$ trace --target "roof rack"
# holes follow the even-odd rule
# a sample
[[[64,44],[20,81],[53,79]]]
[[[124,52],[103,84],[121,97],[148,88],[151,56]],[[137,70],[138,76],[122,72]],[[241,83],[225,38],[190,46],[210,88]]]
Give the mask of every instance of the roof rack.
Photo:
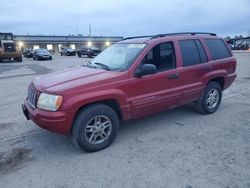
[[[214,33],[202,32],[181,32],[177,33],[174,33],[160,34],[153,36],[152,39],[155,38],[168,36],[175,35],[203,35],[218,36]]]
[[[141,36],[129,37],[125,37],[121,40],[133,39],[140,38],[151,38],[155,36],[153,35],[144,35],[146,36]]]
[[[142,38],[150,37],[150,39],[153,39],[167,36],[178,35],[203,35],[218,36],[214,33],[202,32],[180,32],[178,33],[169,33],[165,34],[149,35],[143,36],[127,37],[123,38],[123,40],[131,39]]]

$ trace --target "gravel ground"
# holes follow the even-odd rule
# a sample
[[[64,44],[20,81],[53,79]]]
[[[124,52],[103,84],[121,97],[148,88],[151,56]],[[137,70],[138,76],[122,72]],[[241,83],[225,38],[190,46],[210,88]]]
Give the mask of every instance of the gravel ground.
[[[94,153],[87,153],[81,150],[66,136],[56,134],[43,130],[30,121],[26,121],[21,111],[21,105],[26,95],[28,85],[32,79],[39,75],[88,62],[87,58],[53,56],[53,61],[45,61],[35,62],[31,59],[24,59],[24,63],[0,63],[0,187],[53,187],[57,188],[78,187],[151,187],[195,188],[199,187],[206,188],[250,188],[250,80],[250,53],[234,53],[238,61],[238,77],[230,89],[226,90],[223,94],[222,104],[217,112],[211,115],[201,115],[195,112],[192,105],[187,105],[173,109],[138,120],[130,122],[122,123],[118,137],[110,147],[102,151]]]

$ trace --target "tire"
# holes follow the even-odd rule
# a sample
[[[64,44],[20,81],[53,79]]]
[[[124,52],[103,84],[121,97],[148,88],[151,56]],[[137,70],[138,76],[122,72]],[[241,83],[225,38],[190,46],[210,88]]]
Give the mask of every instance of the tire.
[[[213,113],[218,109],[221,102],[222,96],[222,89],[219,83],[215,82],[209,82],[209,84],[208,84],[200,98],[196,101],[195,102],[196,111],[202,114],[209,114]]]
[[[17,62],[22,62],[22,56],[21,56],[17,58],[16,59]]]
[[[62,57],[63,55],[62,51],[61,53],[60,53]]]
[[[91,105],[84,108],[78,113],[75,119],[73,126],[72,132],[72,136],[74,140],[79,146],[83,150],[91,152],[95,152],[103,149],[109,146],[113,142],[117,135],[119,128],[119,119],[116,112],[108,106],[101,104],[94,104],[96,105]],[[103,136],[103,131],[107,134]],[[99,124],[95,122],[103,122]],[[101,126],[109,126],[105,128]]]
[[[70,56],[71,55],[70,52],[67,52],[67,56]]]
[[[78,57],[81,58],[81,54],[79,53],[78,52]]]
[[[48,59],[51,60],[52,60],[52,56]]]

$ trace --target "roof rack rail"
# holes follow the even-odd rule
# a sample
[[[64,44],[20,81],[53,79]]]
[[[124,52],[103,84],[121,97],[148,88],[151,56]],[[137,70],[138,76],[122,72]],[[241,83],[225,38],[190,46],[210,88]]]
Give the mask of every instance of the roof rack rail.
[[[152,39],[160,37],[162,37],[174,35],[203,35],[218,36],[214,33],[202,32],[181,32],[177,33],[174,33],[160,34],[153,36]]]
[[[177,33],[169,33],[165,34],[149,35],[141,36],[129,37],[125,37],[121,40],[133,39],[140,38],[147,38],[147,37],[151,39],[153,39],[161,37],[176,35],[203,35],[218,36],[214,33],[204,32],[181,32]]]
[[[153,35],[144,35],[146,36],[142,36],[128,37],[124,37],[122,40],[134,39],[139,38],[151,38],[155,36]]]

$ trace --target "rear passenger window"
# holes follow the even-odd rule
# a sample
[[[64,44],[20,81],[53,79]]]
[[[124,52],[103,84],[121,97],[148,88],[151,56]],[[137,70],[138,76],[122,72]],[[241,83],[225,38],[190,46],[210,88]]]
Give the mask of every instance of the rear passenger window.
[[[200,41],[201,40],[195,40],[196,46],[197,46],[200,57],[200,62],[203,63],[207,62],[208,60],[207,61],[207,56],[205,51]]]
[[[212,56],[213,60],[221,59],[231,57],[231,54],[223,41],[224,40],[218,39],[205,39],[205,43],[206,43]]]
[[[179,41],[179,44],[181,51],[183,65],[184,67],[199,64],[200,62],[200,58],[198,50],[196,44],[194,40],[181,40],[183,41]]]

